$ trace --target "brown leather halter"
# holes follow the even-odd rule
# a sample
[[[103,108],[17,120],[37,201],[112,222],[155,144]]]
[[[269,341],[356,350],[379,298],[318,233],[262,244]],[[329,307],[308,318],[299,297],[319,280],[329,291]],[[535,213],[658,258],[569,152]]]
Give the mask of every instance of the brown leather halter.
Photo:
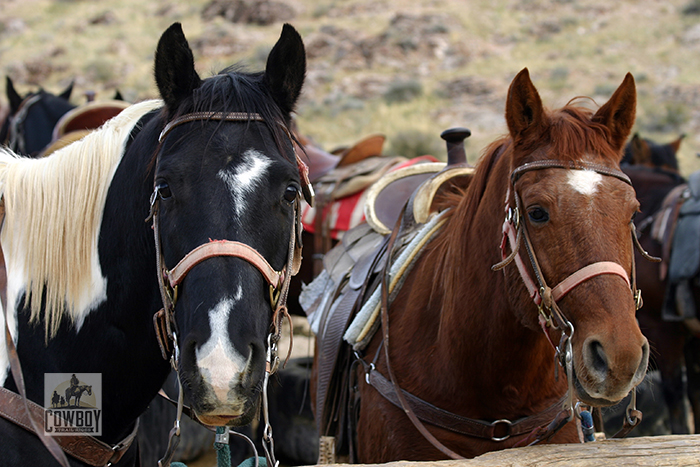
[[[520,197],[516,188],[516,184],[521,175],[529,171],[556,168],[575,170],[592,170],[602,175],[614,177],[632,186],[629,177],[620,170],[584,161],[575,161],[543,160],[524,164],[512,172],[510,189],[513,193],[515,207],[511,206],[507,195],[505,209],[506,214],[503,226],[503,237],[501,248],[503,260],[491,268],[498,271],[514,261],[522,280],[539,311],[539,323],[545,335],[554,348],[560,364],[566,371],[569,386],[562,413],[568,412],[567,421],[577,414],[575,410],[573,382],[573,359],[571,345],[574,328],[556,303],[577,286],[591,278],[605,274],[617,275],[622,278],[631,290],[637,311],[642,305],[641,291],[636,288],[635,261],[632,254],[631,273],[631,281],[624,267],[618,263],[607,261],[596,262],[585,266],[571,274],[551,289],[545,280],[530,240],[526,226],[521,217],[522,210]],[[623,437],[641,421],[642,413],[636,409],[634,396],[625,416],[623,427],[614,437]],[[644,251],[638,241],[634,224],[631,220],[630,227],[633,244],[647,260],[660,261]],[[520,255],[520,243],[524,244],[536,281],[532,279]],[[532,444],[551,437],[556,433],[548,429],[526,439]],[[561,330],[560,344],[554,345],[550,335],[552,329]],[[510,245],[511,253],[506,255],[506,243]]]

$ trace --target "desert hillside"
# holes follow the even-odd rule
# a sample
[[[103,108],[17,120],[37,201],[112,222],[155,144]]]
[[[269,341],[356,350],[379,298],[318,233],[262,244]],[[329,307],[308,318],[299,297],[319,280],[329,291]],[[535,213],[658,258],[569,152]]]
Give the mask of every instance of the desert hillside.
[[[503,109],[508,83],[520,69],[527,67],[547,106],[556,107],[579,95],[591,96],[598,105],[604,103],[629,70],[635,77],[640,95],[636,131],[663,142],[687,134],[681,149],[681,170],[686,175],[700,167],[696,154],[700,149],[700,0],[277,0],[0,0],[0,72],[11,77],[21,93],[41,87],[56,93],[71,81],[75,81],[74,103],[83,102],[85,91],[96,91],[99,99],[109,99],[117,88],[130,102],[157,96],[152,77],[153,52],[160,34],[173,22],[180,21],[195,53],[199,74],[206,76],[241,60],[252,70],[262,69],[267,53],[278,37],[283,22],[293,23],[305,40],[308,56],[307,82],[298,112],[301,130],[326,148],[349,144],[370,133],[383,133],[388,137],[385,152],[408,154],[431,152],[439,156],[445,152],[438,133],[451,126],[465,126],[474,131],[468,145],[469,159],[475,161],[484,145],[505,131]],[[0,103],[8,102],[3,92]]]

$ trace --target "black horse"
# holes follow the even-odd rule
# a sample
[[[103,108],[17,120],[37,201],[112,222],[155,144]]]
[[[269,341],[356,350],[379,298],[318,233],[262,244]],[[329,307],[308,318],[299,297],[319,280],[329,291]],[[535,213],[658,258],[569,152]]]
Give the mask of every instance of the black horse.
[[[21,96],[16,90],[10,77],[6,77],[6,93],[10,106],[9,114],[0,128],[0,141],[16,153],[25,155],[36,156],[51,142],[53,129],[61,117],[76,106],[69,102],[73,87],[73,82],[63,91],[56,96],[41,89],[37,92],[31,92]]]
[[[16,343],[28,399],[43,405],[44,373],[102,373],[103,433],[99,439],[111,447],[130,437],[138,418],[164,382],[173,361],[195,416],[205,425],[247,425],[257,415],[268,363],[274,372],[274,352],[289,278],[298,270],[297,213],[304,184],[304,167],[297,158],[289,134],[290,115],[300,94],[305,73],[305,54],[302,39],[289,24],[271,51],[264,72],[248,73],[235,66],[202,81],[195,70],[193,55],[177,22],[162,34],[155,56],[155,76],[162,101],[145,101],[126,109],[96,132],[42,160],[29,161],[8,152],[0,152],[0,178],[6,215],[1,236],[7,272],[8,325]],[[0,457],[4,465],[52,465],[56,464],[35,433],[0,417]],[[0,335],[0,366],[4,388],[17,392],[3,331]],[[135,465],[138,456],[133,446],[122,457],[118,465]],[[69,453],[69,465],[87,465]]]

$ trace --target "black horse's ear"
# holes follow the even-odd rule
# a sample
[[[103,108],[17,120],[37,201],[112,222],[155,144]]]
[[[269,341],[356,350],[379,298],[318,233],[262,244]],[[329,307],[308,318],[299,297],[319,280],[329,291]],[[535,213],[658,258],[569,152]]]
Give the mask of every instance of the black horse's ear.
[[[123,95],[121,94],[120,90],[117,89],[113,98],[113,100],[122,101],[124,101]]]
[[[184,99],[192,94],[193,90],[201,86],[201,80],[195,70],[193,54],[185,37],[180,23],[173,23],[162,35],[158,44],[155,56],[155,78],[160,94],[168,109],[172,110]]]
[[[10,77],[6,75],[6,94],[10,103],[11,113],[14,114],[19,108],[23,99],[17,92],[14,87],[13,83]]]
[[[271,51],[267,61],[264,79],[271,92],[274,99],[284,113],[288,114],[293,111],[297,100],[301,92],[306,72],[306,61],[304,45],[300,35],[290,24],[284,24],[280,38]]]
[[[57,96],[67,101],[69,101],[73,89],[74,83],[72,80],[65,90]]]

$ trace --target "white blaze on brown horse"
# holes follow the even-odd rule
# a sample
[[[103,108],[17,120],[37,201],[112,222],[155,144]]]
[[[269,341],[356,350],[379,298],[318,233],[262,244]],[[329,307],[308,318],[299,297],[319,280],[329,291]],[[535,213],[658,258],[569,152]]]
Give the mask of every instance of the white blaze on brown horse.
[[[453,414],[488,423],[503,420],[501,428],[524,417],[535,416],[567,400],[567,388],[573,388],[572,399],[593,406],[607,406],[621,401],[644,378],[650,349],[635,320],[634,249],[630,222],[638,207],[634,190],[619,169],[622,149],[635,120],[636,94],[634,80],[629,73],[609,101],[595,112],[572,103],[552,112],[545,109],[526,69],[515,76],[508,93],[505,112],[509,134],[486,148],[467,187],[445,190],[434,199],[434,210],[447,210],[445,224],[424,249],[387,311],[389,345],[379,331],[362,354],[366,363],[375,363],[377,372],[390,379],[389,369],[400,389]],[[403,459],[414,460],[442,459],[447,456],[420,434],[403,411],[365,381],[366,365],[357,365],[359,405],[356,429],[355,460],[367,464]],[[468,458],[489,451],[511,447],[527,438],[528,433],[510,435],[507,428],[502,442],[458,433],[425,422],[426,429],[449,450]],[[561,331],[553,327],[543,331],[532,292],[547,305],[554,299],[556,308],[570,325],[571,385],[565,368],[558,368],[554,347],[560,342]],[[515,245],[504,240],[504,210],[518,208],[525,239],[518,234],[519,260],[504,261]],[[575,417],[547,442],[568,443],[581,441]],[[604,272],[585,275],[570,287],[554,287],[577,272],[599,266]],[[526,251],[527,240],[539,267],[535,271]],[[525,275],[539,283],[528,291]],[[516,262],[524,264],[525,274],[520,274]],[[502,270],[494,271],[492,266],[503,261]],[[386,346],[391,364],[387,370]]]

